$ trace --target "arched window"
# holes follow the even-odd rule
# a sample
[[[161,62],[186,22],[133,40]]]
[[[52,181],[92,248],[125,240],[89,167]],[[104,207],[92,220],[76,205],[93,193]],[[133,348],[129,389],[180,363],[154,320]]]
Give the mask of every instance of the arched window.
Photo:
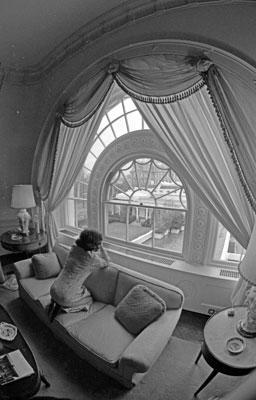
[[[122,165],[109,182],[107,193],[107,198],[104,203],[105,225],[105,233],[106,237],[118,239],[119,240],[152,248],[158,248],[182,254],[184,232],[187,209],[187,198],[184,186],[182,182],[175,172],[167,165],[162,162],[155,159],[141,158],[130,161]]]
[[[112,174],[108,184],[108,189],[101,198],[98,207],[104,214],[104,218],[99,217],[100,225],[97,221],[97,228],[104,232],[104,236],[111,241],[151,250],[156,252],[169,251],[181,258],[196,264],[230,265],[238,262],[243,254],[243,250],[222,225],[211,216],[208,210],[199,198],[188,204],[188,186],[184,187],[181,177],[174,172],[175,166],[170,164],[168,158],[164,161],[151,151],[156,144],[144,155],[143,144],[139,154],[131,155],[123,164],[119,162],[117,167],[112,166],[106,171],[105,159],[101,166],[104,173]],[[101,120],[83,167],[71,191],[58,211],[57,217],[61,231],[73,239],[77,236],[78,232],[88,226],[89,220],[88,187],[99,167],[99,160],[106,151],[123,138],[132,135],[144,135],[144,139],[153,134],[140,114],[131,98],[124,94],[106,110]],[[159,155],[165,151],[161,148]],[[160,142],[157,138],[155,143]]]

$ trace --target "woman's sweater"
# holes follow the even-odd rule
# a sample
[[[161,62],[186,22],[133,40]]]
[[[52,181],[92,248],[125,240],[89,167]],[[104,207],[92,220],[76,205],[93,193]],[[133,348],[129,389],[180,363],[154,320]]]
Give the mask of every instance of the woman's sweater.
[[[64,266],[62,270],[51,287],[50,292],[52,299],[67,311],[78,311],[83,309],[88,310],[92,302],[92,298],[90,293],[84,285],[84,281],[94,268],[104,268],[108,266],[108,256],[104,249],[100,248],[100,256],[94,252],[86,251],[79,246],[73,245]]]

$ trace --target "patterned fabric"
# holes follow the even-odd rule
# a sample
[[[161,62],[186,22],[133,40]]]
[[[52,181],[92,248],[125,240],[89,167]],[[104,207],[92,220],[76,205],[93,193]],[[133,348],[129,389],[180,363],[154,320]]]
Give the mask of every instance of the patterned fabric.
[[[71,250],[64,266],[59,275],[51,287],[50,292],[52,299],[67,311],[79,311],[83,309],[88,310],[92,302],[91,294],[84,285],[84,281],[95,268],[103,268],[107,266],[107,261],[96,254],[96,253],[84,251],[81,247],[74,245]]]
[[[115,316],[118,321],[131,333],[135,335],[139,334],[144,328],[159,317],[164,313],[166,309],[166,305],[163,299],[147,287],[143,285],[135,285],[128,293],[118,305],[116,309]]]

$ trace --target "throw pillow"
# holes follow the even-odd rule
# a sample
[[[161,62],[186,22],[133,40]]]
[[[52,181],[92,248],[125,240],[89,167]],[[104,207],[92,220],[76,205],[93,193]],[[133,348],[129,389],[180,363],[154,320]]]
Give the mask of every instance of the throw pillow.
[[[143,329],[158,318],[165,312],[166,308],[166,304],[163,299],[146,286],[142,285],[135,285],[128,293],[120,302],[117,306],[115,312],[115,318],[131,333],[135,335],[139,334]]]
[[[36,254],[32,256],[32,265],[35,276],[38,279],[46,279],[57,276],[61,270],[61,267],[56,254],[53,252],[48,252],[50,253],[46,253]]]

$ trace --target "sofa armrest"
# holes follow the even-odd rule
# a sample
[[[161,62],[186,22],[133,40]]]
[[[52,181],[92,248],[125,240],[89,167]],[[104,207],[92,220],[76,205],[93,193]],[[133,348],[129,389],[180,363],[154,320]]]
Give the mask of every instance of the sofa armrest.
[[[34,276],[34,271],[33,271],[31,258],[23,260],[14,263],[14,272],[16,276],[17,280]]]
[[[139,372],[142,373],[147,371],[152,365],[156,359],[157,359],[168,342],[179,320],[182,309],[177,310],[168,310],[159,318],[143,330],[132,342],[125,350],[121,357],[120,356],[119,366],[123,371],[125,376],[125,369],[129,370],[133,369],[135,373]]]

